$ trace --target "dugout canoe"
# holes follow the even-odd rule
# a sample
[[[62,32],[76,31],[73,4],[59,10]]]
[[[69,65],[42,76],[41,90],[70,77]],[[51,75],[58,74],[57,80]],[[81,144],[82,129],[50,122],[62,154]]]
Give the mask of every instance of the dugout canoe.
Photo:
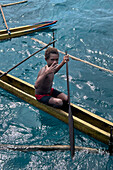
[[[47,28],[54,26],[56,24],[57,20],[55,21],[50,21],[35,23],[37,24],[23,26],[12,28],[9,29],[11,33],[10,35],[8,34],[7,29],[1,30],[0,31],[0,40],[3,40],[12,38],[21,36],[29,34],[35,32],[40,31]]]
[[[2,77],[0,81],[0,87],[18,97],[36,107],[40,109],[57,118],[66,123],[68,123],[68,109],[65,108],[65,110],[57,109],[38,102],[35,97],[35,91],[34,86],[20,79],[9,74],[6,74],[8,75]],[[110,127],[113,126],[113,123],[101,117],[82,108],[76,105],[71,103],[71,107],[74,121],[74,127],[79,130],[92,137],[108,145],[109,144],[110,136]],[[0,71],[0,75],[4,73],[3,71]]]

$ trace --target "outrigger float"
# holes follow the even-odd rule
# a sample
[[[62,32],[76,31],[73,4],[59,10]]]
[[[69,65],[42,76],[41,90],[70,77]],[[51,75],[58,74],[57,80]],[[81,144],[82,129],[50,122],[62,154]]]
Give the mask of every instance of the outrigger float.
[[[32,105],[40,109],[57,118],[66,123],[68,123],[68,108],[67,108],[64,110],[54,108],[41,103],[36,100],[35,95],[35,91],[34,86],[20,79],[9,74],[5,75],[6,76],[1,77],[0,83],[0,87],[18,97]],[[82,108],[76,105],[71,103],[71,107],[74,123],[74,127],[79,130],[92,137],[108,145],[109,145],[110,137],[110,127],[113,127],[113,123],[101,117]],[[4,74],[4,72],[2,71],[0,71],[0,75]]]

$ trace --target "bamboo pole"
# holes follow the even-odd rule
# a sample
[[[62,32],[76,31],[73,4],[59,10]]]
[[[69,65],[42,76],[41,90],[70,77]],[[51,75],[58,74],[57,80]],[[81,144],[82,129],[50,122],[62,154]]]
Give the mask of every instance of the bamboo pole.
[[[3,4],[2,7],[4,7],[14,5],[22,3],[29,2],[26,0],[24,1],[22,1],[13,3],[7,4]]]
[[[4,22],[8,33],[10,36],[11,33],[8,27],[4,14],[2,7],[2,5],[0,5],[1,12],[3,17]]]
[[[11,71],[17,67],[30,58],[41,51],[46,48],[50,45],[57,41],[58,40],[55,40],[45,46],[39,50],[35,52],[29,56],[28,57],[17,64],[6,72],[1,75],[0,78],[4,76]]]
[[[53,151],[57,150],[62,151],[70,150],[70,145],[16,145],[4,144],[0,144],[0,150],[6,150],[21,151],[25,152],[36,151]],[[108,152],[107,150],[103,149],[91,148],[87,147],[75,146],[75,151],[85,151],[89,153],[102,153],[100,154],[104,153],[104,154]]]
[[[69,54],[69,57],[73,59],[74,60],[79,61],[92,66],[104,71],[111,72],[109,73],[113,73],[113,71],[102,67],[96,65],[85,60],[83,60],[74,56],[73,56]],[[33,38],[30,38],[33,40],[38,42],[43,45],[47,44],[37,39]],[[65,52],[64,52],[60,50],[58,50],[59,52],[65,55]]]

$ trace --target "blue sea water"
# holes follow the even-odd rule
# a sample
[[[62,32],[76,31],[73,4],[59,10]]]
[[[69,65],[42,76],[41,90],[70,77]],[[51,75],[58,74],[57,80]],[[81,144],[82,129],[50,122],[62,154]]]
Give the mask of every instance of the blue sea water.
[[[3,7],[3,9],[9,28],[23,25],[27,25],[39,22],[51,20],[58,20],[57,24],[55,27],[56,48],[57,48],[63,51],[67,50],[69,54],[97,65],[108,69],[113,70],[113,46],[112,48],[113,40],[113,1],[99,0],[52,0],[28,0],[27,3],[7,7]],[[25,102],[2,89],[0,89],[0,143],[8,144],[29,145],[40,145],[69,144],[69,138],[68,125],[40,110]],[[81,62],[70,59],[69,64],[69,72],[70,88],[71,102],[113,122],[113,74],[101,70],[93,67]],[[84,170],[91,170],[89,169],[98,170],[113,169],[113,158],[106,154],[105,155],[88,153],[84,151],[76,152],[72,162],[69,151],[59,152],[61,151],[45,152],[40,151],[38,152],[31,152],[27,153],[15,151],[0,151],[0,169],[8,170],[29,169],[35,170],[40,169],[47,170],[52,169],[67,170],[71,169]],[[43,46],[30,39],[34,37],[49,44],[52,34],[52,30],[48,30],[0,42],[0,70],[6,71],[42,47]],[[35,82],[38,72],[46,63],[44,59],[44,51],[42,51],[9,73],[32,84]],[[78,146],[98,148],[107,148],[107,146],[94,139],[75,129],[75,144]],[[54,87],[66,93],[67,93],[66,80],[66,69],[65,66],[55,75]],[[5,29],[5,25],[0,14],[0,29]],[[0,3],[3,4],[17,2],[13,0],[1,0]],[[60,54],[60,62],[62,59],[64,55]]]

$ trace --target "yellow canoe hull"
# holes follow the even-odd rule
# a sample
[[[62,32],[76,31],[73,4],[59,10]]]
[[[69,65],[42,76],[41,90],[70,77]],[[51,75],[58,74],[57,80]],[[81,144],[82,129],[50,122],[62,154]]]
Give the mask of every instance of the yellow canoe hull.
[[[110,127],[113,126],[113,123],[103,118],[80,107],[76,105],[71,103],[72,115],[73,113],[74,126],[75,128],[94,138],[108,145],[109,144],[110,134]],[[60,109],[53,108],[44,104],[38,102],[35,97],[35,91],[34,86],[24,81],[9,74],[8,74],[0,79],[0,87],[6,90],[16,96],[27,102],[36,107],[42,110],[55,117],[68,124],[68,112]],[[2,74],[5,72],[0,71],[0,74]]]

